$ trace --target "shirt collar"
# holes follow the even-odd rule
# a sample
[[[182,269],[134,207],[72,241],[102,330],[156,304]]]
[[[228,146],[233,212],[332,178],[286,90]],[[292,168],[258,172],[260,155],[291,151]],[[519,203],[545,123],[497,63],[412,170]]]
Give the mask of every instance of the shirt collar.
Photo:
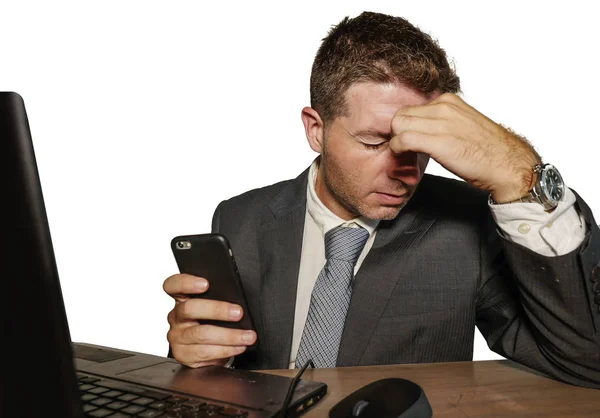
[[[358,217],[352,220],[346,221],[336,215],[328,208],[324,205],[317,195],[315,187],[317,175],[319,168],[319,163],[320,159],[316,158],[311,165],[308,176],[307,199],[307,210],[317,226],[318,226],[323,236],[331,229],[341,225],[350,227],[358,225],[366,229],[370,235],[374,232],[378,225],[379,220],[368,219],[363,216]]]

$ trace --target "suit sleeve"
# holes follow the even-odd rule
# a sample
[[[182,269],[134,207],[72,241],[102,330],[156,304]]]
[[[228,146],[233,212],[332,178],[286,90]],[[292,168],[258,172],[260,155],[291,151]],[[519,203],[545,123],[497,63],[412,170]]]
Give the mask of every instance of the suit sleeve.
[[[502,238],[498,233],[492,219],[486,226],[481,245],[481,280],[477,297],[477,325],[492,350],[507,358],[543,373],[555,379],[580,386],[600,388],[600,285],[598,279],[600,275],[600,231],[589,208],[577,194],[576,206],[586,221],[587,233],[579,247],[564,255],[548,257],[535,252],[521,245]]]

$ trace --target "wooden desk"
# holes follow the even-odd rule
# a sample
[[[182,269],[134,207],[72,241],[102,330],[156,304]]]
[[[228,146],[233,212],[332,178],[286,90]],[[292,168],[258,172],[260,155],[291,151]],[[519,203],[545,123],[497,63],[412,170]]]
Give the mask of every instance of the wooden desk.
[[[401,377],[418,383],[424,390],[434,411],[434,418],[474,417],[505,418],[523,417],[548,418],[569,418],[600,417],[600,390],[583,388],[561,383],[544,377],[524,367],[506,360],[487,361],[359,367],[352,367],[329,369],[306,369],[302,379],[322,381],[328,385],[328,393],[322,400],[303,416],[308,417],[327,417],[329,409],[340,400],[357,389],[373,381],[389,377]],[[295,376],[296,370],[270,370],[266,373],[288,376]]]

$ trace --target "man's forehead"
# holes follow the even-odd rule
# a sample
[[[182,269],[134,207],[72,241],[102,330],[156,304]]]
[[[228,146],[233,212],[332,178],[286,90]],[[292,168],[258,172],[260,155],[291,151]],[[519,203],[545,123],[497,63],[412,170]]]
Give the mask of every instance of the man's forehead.
[[[346,100],[349,107],[354,108],[367,110],[372,109],[380,111],[384,108],[393,107],[399,108],[407,106],[424,105],[439,96],[438,92],[427,94],[406,85],[394,83],[385,83],[362,82],[355,83],[349,87],[346,93]]]

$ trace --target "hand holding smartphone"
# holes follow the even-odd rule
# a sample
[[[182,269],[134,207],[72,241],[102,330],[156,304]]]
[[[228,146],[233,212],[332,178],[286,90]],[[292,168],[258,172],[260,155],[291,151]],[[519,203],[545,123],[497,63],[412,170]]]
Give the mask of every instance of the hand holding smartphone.
[[[229,242],[224,235],[216,233],[185,235],[178,236],[172,239],[171,246],[179,271],[183,273],[205,278],[209,283],[209,287],[206,292],[189,296],[233,303],[243,307],[243,316],[240,321],[235,322],[212,320],[202,320],[201,324],[209,324],[227,328],[255,330],[239,274]]]

